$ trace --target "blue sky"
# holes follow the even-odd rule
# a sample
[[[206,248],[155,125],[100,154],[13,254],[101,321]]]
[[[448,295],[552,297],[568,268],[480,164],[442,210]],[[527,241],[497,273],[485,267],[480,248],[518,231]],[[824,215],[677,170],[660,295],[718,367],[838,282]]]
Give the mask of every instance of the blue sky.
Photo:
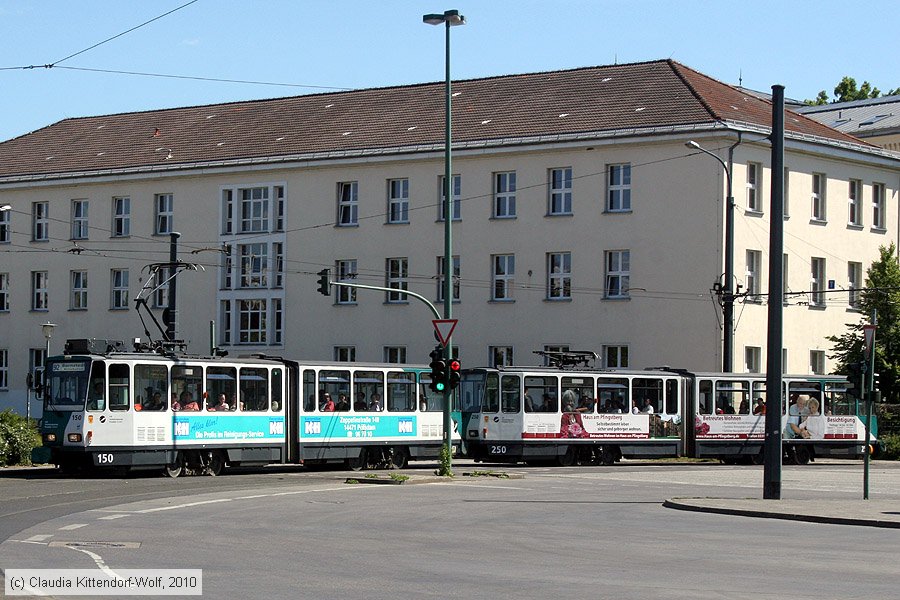
[[[829,92],[845,74],[885,90],[900,87],[896,39],[900,4],[897,0],[864,0],[855,4],[833,0],[803,0],[742,2],[699,0],[458,0],[442,4],[429,0],[200,0],[159,20],[67,60],[62,59],[185,4],[188,0],[0,0],[0,68],[57,63],[54,69],[0,69],[0,140],[10,139],[65,118],[321,92],[334,88],[362,88],[444,80],[444,28],[422,24],[422,14],[457,8],[469,22],[452,30],[452,73],[458,79],[671,58],[722,81],[767,91],[776,83],[784,85],[789,98],[813,98],[822,88]],[[80,71],[70,67],[319,86],[295,87],[212,82]]]

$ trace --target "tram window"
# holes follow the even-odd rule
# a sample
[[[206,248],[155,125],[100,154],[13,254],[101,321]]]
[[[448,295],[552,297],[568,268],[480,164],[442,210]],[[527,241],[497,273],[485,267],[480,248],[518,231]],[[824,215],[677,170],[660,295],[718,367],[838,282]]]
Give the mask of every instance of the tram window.
[[[479,396],[484,382],[484,372],[467,372],[463,376],[461,381],[457,398],[461,404],[461,410],[464,412],[478,412],[480,408]],[[527,403],[528,395],[528,390],[526,390],[526,411],[529,412]]]
[[[124,411],[128,410],[130,406],[129,397],[130,369],[128,364],[112,364],[109,370],[109,408],[113,411]]]
[[[317,403],[316,400],[316,373],[312,370],[305,370],[303,374],[303,410],[306,412],[315,412]]]
[[[233,367],[225,367],[211,366],[206,368],[206,409],[213,412],[232,411],[236,410],[238,404],[237,389],[237,369]],[[241,402],[245,402],[242,397]]]
[[[419,409],[423,412],[443,412],[443,393],[434,392],[430,388],[431,378],[429,373],[420,373],[420,383],[419,387],[420,395]]]
[[[415,373],[397,372],[396,371],[388,373],[387,402],[387,409],[392,412],[403,411],[414,411],[416,402],[415,393]]]
[[[354,373],[354,390],[353,407],[355,411],[360,412],[370,411],[377,412],[384,410],[384,375],[382,372],[368,371],[358,371]],[[339,394],[337,404],[341,405],[341,399]],[[350,410],[348,405],[346,410]],[[349,396],[346,401],[349,402]]]
[[[751,414],[754,415],[765,415],[766,409],[766,386],[764,382],[753,382],[752,389]]]
[[[261,367],[242,367],[240,370],[240,385],[241,409],[245,411],[268,411],[269,403],[268,369]]]
[[[598,410],[602,413],[624,413],[628,411],[629,401],[629,383],[627,378],[598,378],[597,385]]]
[[[135,410],[140,406],[140,411],[163,411],[167,409],[169,396],[168,387],[168,374],[166,366],[161,364],[139,364],[134,366]]]
[[[820,382],[802,381],[793,381],[788,384],[789,397],[791,405],[795,404],[799,396],[804,395],[809,399],[816,399],[820,407],[823,407],[822,387]],[[789,406],[788,411],[791,411]],[[801,414],[805,414],[803,411]]]
[[[194,365],[174,365],[171,370],[171,388],[172,406],[182,411],[199,411],[202,398],[202,367]]]
[[[572,412],[591,413],[595,412],[594,405],[595,403],[593,395],[594,384],[592,378],[585,376],[580,377],[562,377],[562,396],[563,412]]]
[[[674,379],[668,379],[665,383],[666,388],[665,405],[665,410],[666,414],[674,415],[678,413],[679,389],[678,381]]]
[[[633,397],[634,403],[632,409],[633,413],[641,412],[644,413],[657,413],[661,412],[663,404],[663,392],[662,379],[656,378],[634,378],[632,382]]]
[[[501,379],[501,404],[503,413],[519,413],[521,409],[521,402],[519,385],[520,381],[517,376],[503,376]]]
[[[529,390],[529,393],[536,402],[534,407],[536,412],[544,412],[557,413],[559,410],[558,386],[559,381],[556,376],[531,376],[525,378],[524,386]]]
[[[87,407],[88,411],[101,411],[105,409],[106,405],[106,383],[105,364],[101,362],[94,362],[91,369]]]
[[[350,371],[346,370],[323,370],[319,372],[318,406],[318,410],[325,412],[331,412],[335,410],[342,394],[349,399],[350,397]]]
[[[271,375],[272,384],[271,401],[271,410],[275,412],[280,412],[283,408],[283,371],[280,367],[272,370]]]
[[[716,381],[716,393],[715,410],[716,414],[749,414],[749,381]]]
[[[823,414],[828,415],[849,415],[856,414],[855,406],[852,399],[848,393],[846,381],[838,383],[826,383],[824,392],[825,408]]]
[[[495,373],[491,373],[487,374],[484,396],[482,403],[482,412],[493,413],[498,412],[500,408],[499,403],[499,376]]]

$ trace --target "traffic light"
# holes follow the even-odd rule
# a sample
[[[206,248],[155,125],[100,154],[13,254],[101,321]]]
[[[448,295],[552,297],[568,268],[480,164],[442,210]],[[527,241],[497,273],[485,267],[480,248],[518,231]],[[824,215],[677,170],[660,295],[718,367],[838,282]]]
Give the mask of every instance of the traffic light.
[[[443,393],[446,387],[447,381],[447,361],[444,360],[443,355],[444,350],[442,346],[438,345],[430,354],[431,381],[429,387],[433,392]]]
[[[460,381],[460,373],[461,365],[458,359],[452,359],[449,363],[449,369],[447,383],[448,381],[448,387],[451,391],[459,385]]]
[[[849,384],[848,389],[848,394],[853,397],[858,398],[863,398],[865,394],[865,389],[863,377],[865,364],[862,362],[847,363],[847,376]]]
[[[319,277],[318,282],[318,292],[325,296],[330,296],[330,284],[329,279],[330,269],[324,269],[318,272]]]

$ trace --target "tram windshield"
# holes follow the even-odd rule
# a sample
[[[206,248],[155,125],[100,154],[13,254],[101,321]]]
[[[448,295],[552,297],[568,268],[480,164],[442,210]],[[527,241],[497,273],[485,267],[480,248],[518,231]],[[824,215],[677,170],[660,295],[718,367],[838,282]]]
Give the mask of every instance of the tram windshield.
[[[79,410],[84,409],[87,394],[91,360],[54,360],[50,359],[47,369],[48,374],[45,401],[47,406],[57,410]]]

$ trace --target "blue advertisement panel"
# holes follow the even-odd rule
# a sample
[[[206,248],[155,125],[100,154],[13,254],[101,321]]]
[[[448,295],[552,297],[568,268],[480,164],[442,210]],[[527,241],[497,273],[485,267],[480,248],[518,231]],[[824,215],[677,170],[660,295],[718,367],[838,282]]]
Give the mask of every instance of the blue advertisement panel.
[[[335,415],[305,416],[301,418],[300,433],[300,438],[313,439],[344,438],[344,439],[373,438],[415,437],[417,431],[416,416],[412,415]]]
[[[285,433],[285,420],[283,415],[208,415],[189,415],[180,412],[175,418],[174,429],[174,441],[194,441],[238,440],[247,441],[272,440],[283,440]]]

